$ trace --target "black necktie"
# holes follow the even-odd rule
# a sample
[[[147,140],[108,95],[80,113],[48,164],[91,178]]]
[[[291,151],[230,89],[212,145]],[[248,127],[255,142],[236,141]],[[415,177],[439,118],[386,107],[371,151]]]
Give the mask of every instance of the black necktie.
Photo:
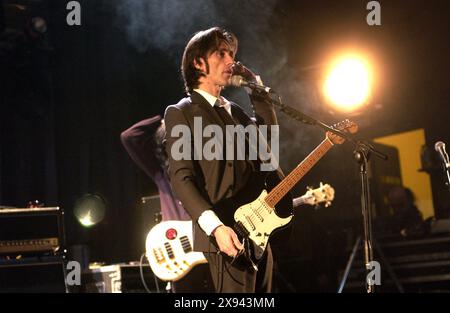
[[[221,103],[219,99],[215,102],[214,108],[220,116],[225,125],[235,125],[239,124],[226,109],[225,106],[221,105]],[[249,147],[250,147],[248,142],[249,140],[247,132],[243,135],[245,136],[246,147],[244,151],[246,152],[246,157],[245,155],[246,162],[250,167],[253,172],[255,170],[258,161],[251,161],[248,159]],[[242,174],[245,170],[241,168],[241,169]]]
[[[214,108],[221,118],[225,125],[235,125],[236,123],[233,119],[232,117],[227,111],[224,106],[222,106],[219,99],[218,99],[214,105]]]

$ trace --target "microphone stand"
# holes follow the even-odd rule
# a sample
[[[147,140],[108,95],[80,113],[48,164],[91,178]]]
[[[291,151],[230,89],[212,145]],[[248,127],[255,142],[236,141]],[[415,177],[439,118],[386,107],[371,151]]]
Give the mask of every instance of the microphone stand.
[[[355,149],[353,153],[354,158],[358,163],[361,182],[361,202],[364,227],[364,248],[366,275],[366,289],[367,293],[375,293],[375,287],[373,283],[368,281],[369,274],[372,267],[373,256],[372,225],[372,217],[369,184],[367,173],[367,168],[371,153],[384,160],[389,159],[386,155],[378,151],[366,141],[362,140],[355,140],[350,134],[333,128],[320,121],[309,116],[291,107],[286,105],[281,102],[281,98],[278,94],[278,100],[268,97],[274,105],[278,106],[282,112],[296,120],[306,124],[318,126],[328,132],[331,132],[339,136],[344,138],[355,145]]]
[[[450,170],[449,172],[450,167],[444,162],[443,166],[445,179],[445,184],[447,187],[447,189],[450,193]]]

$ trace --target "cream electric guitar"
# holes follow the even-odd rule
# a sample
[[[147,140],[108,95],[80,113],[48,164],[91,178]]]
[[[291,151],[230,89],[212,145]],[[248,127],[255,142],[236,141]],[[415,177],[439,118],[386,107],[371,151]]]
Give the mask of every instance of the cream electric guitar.
[[[335,144],[341,144],[345,141],[344,138],[328,132],[325,139],[290,173],[280,182],[273,187],[268,185],[269,176],[263,177],[264,183],[258,183],[262,180],[256,176],[252,185],[249,189],[241,193],[216,205],[219,210],[217,210],[220,219],[227,225],[232,225],[232,221],[227,212],[226,208],[237,208],[234,212],[234,229],[238,234],[239,238],[244,241],[245,250],[244,257],[254,268],[265,252],[271,234],[277,229],[286,225],[291,221],[293,217],[292,213],[287,216],[279,217],[280,213],[288,212],[285,208],[289,203],[289,192],[301,179],[331,148]],[[334,126],[338,129],[347,132],[354,133],[357,131],[357,125],[347,120]]]
[[[167,281],[176,281],[184,277],[195,265],[203,263],[208,263],[202,252],[194,252],[192,248],[192,221],[164,221],[154,226],[147,235],[146,242],[146,255],[153,273],[162,280]],[[308,187],[308,191],[304,195],[293,200],[293,208],[303,204],[316,205],[321,203],[325,203],[325,207],[328,207],[334,199],[334,190],[329,184],[325,184],[320,183],[320,187],[315,189]]]

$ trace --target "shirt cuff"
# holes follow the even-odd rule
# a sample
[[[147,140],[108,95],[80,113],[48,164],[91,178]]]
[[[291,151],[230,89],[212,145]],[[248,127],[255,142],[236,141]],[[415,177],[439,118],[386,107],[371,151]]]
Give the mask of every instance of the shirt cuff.
[[[200,216],[198,220],[198,224],[207,235],[210,236],[213,231],[219,226],[223,225],[223,224],[217,216],[214,211],[210,210],[205,210]]]

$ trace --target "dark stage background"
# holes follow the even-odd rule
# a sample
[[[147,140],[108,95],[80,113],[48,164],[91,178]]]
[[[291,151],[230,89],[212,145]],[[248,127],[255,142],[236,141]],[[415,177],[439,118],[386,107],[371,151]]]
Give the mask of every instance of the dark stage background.
[[[449,143],[448,109],[449,37],[448,1],[381,1],[382,26],[367,26],[367,1],[226,1],[178,1],[112,0],[81,1],[81,26],[67,26],[67,1],[37,1],[2,1],[0,44],[1,105],[0,124],[0,205],[23,207],[36,198],[49,206],[60,206],[66,211],[66,234],[69,245],[88,244],[91,260],[110,263],[137,260],[144,249],[138,243],[142,211],[138,209],[140,197],[157,194],[155,186],[133,163],[121,145],[119,136],[122,131],[141,119],[163,113],[165,107],[184,96],[179,70],[181,55],[187,39],[196,31],[218,24],[235,32],[240,40],[238,59],[261,75],[266,84],[278,90],[286,103],[331,124],[340,120],[345,116],[328,112],[315,87],[316,80],[320,80],[320,63],[334,50],[347,45],[361,47],[376,61],[378,77],[372,104],[365,112],[352,118],[361,125],[361,136],[367,139],[419,128],[425,128],[428,144],[432,148],[437,139]],[[322,273],[334,291],[334,270],[338,265],[331,260],[346,261],[345,248],[352,240],[351,229],[357,229],[361,223],[358,174],[350,144],[330,152],[304,179],[295,190],[295,195],[303,194],[307,185],[317,185],[321,180],[335,186],[338,195],[332,207],[316,211],[311,208],[299,209],[293,232],[294,240],[281,246],[279,254],[317,268],[312,273]],[[279,112],[281,167],[289,171],[320,142],[323,136],[321,130],[294,122]],[[75,200],[86,193],[98,193],[107,200],[107,212],[103,222],[90,229],[82,228],[72,213]],[[432,180],[435,214],[445,214],[447,202],[441,176],[435,175]],[[25,28],[27,18],[38,15],[46,19],[49,28],[43,37],[34,38]],[[248,106],[248,102],[242,90],[228,90],[226,96]]]

